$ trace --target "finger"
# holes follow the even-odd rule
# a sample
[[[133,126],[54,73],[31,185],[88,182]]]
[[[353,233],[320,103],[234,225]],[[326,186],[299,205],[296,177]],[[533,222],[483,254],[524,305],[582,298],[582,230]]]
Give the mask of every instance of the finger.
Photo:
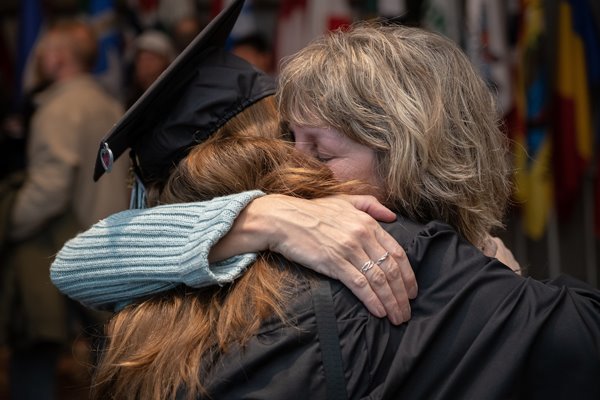
[[[353,263],[362,274],[366,277],[371,288],[385,308],[386,313],[391,322],[395,324],[399,324],[407,320],[410,314],[404,315],[400,303],[408,306],[408,298],[404,290],[404,296],[399,292],[398,296],[403,300],[399,302],[389,283],[385,272],[381,269],[380,264],[389,258],[389,254],[375,241],[370,245],[359,263]],[[402,285],[401,278],[393,282],[398,285]]]
[[[373,290],[366,276],[353,265],[347,262],[340,270],[339,279],[365,306],[373,315],[382,318],[387,315],[386,309],[375,292]]]
[[[352,204],[355,208],[368,214],[375,219],[384,222],[392,222],[396,220],[396,214],[388,208],[381,204],[374,196],[364,195],[342,195],[340,197]]]
[[[418,286],[416,278],[405,251],[390,234],[381,228],[379,232],[378,240],[389,253],[396,263],[389,264],[385,272],[390,282],[396,282],[401,281],[403,285],[403,289],[407,294],[409,299],[413,299],[416,298],[418,291]],[[397,284],[393,284],[394,293],[399,296],[403,295],[399,292],[402,290]],[[400,275],[398,278],[398,272]]]
[[[400,323],[405,322],[410,319],[411,311],[408,294],[405,285],[405,283],[402,277],[400,268],[394,258],[388,253],[388,255],[383,262],[380,263],[379,268],[384,273],[392,294],[394,297],[401,314],[401,319]]]
[[[404,250],[391,235],[378,225],[377,227],[376,234],[380,246],[388,251],[390,256],[383,262],[379,266],[384,273],[388,284],[394,296],[402,318],[401,322],[407,321],[410,317],[411,312],[409,300],[415,298],[417,294],[417,285],[416,278]],[[380,291],[374,289],[378,296]],[[381,250],[379,250],[379,255],[382,255]]]
[[[410,311],[409,300],[403,279],[401,268],[394,259],[386,266],[385,271],[378,265],[370,269],[365,275],[371,287],[383,305],[391,322],[397,324],[404,322],[410,318]],[[360,247],[351,252],[350,262],[358,269],[368,260],[377,260],[390,249],[395,253],[404,254],[402,249],[394,239],[376,222],[365,215],[366,219],[363,223],[359,225],[360,229],[352,233],[351,237],[359,237],[358,243],[362,243],[363,251]],[[412,270],[408,265],[408,272],[409,282],[413,287],[416,283]],[[403,264],[408,264],[405,260],[403,260]]]
[[[377,239],[378,235],[378,230],[384,232],[380,225],[369,217],[363,214],[365,218],[364,224],[360,223],[355,231],[348,232],[350,237],[355,238],[353,242],[349,242],[347,246],[353,250],[348,253],[349,257],[349,261],[359,273],[363,274],[372,290],[383,306],[388,317],[392,323],[399,324],[407,320],[403,314],[397,299],[403,295],[399,292],[396,296],[390,285],[385,274],[378,265],[371,265],[367,271],[362,268],[367,263],[379,258],[387,251],[379,243]],[[403,303],[408,305],[408,299],[404,290],[404,296]],[[401,276],[398,282],[394,283],[398,285],[402,285]],[[361,279],[357,277],[354,279]]]
[[[379,265],[375,265],[367,271],[363,273],[368,280],[369,284],[383,305],[390,321],[394,324],[398,325],[408,320],[410,316],[410,311],[406,312],[406,308],[408,305],[408,298],[404,291],[404,297],[400,296],[401,300],[399,302],[392,289],[385,273]],[[403,310],[402,305],[404,305],[404,312]],[[402,285],[402,281],[398,284]]]
[[[415,299],[418,293],[418,284],[413,270],[411,266],[408,258],[403,248],[399,246],[397,249],[391,252],[392,256],[396,262],[402,276],[402,280],[406,289],[409,299]]]

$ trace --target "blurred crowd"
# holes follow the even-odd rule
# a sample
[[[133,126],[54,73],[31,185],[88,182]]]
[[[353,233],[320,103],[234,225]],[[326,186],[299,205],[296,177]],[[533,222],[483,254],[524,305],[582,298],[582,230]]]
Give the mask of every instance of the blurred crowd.
[[[148,26],[119,30],[118,35],[118,59],[113,65],[105,66],[103,71],[98,72],[98,65],[102,63],[106,64],[116,60],[105,60],[113,56],[102,42],[96,26],[87,18],[76,17],[78,21],[88,24],[95,33],[99,44],[96,49],[104,60],[98,60],[89,71],[110,94],[126,108],[132,105],[136,100],[156,79],[204,26],[198,16],[184,16],[179,19],[168,29],[158,20]],[[25,144],[30,130],[29,124],[36,105],[35,97],[52,83],[52,77],[48,77],[41,60],[48,51],[41,48],[38,37],[23,74],[23,86],[0,104],[0,179],[15,171],[22,170],[25,166]],[[269,73],[273,73],[274,63],[272,45],[266,35],[254,29],[234,38],[231,43],[231,50],[257,67]],[[0,75],[0,82],[4,82],[2,93],[3,98],[7,97],[11,89],[5,80],[5,76]],[[43,30],[47,29],[50,23],[44,25]],[[64,18],[60,16],[57,20]]]
[[[120,61],[121,81],[116,90],[96,73],[102,47],[97,28],[85,18],[62,16],[44,24],[31,51],[20,100],[2,110],[0,146],[0,346],[0,374],[0,399],[7,391],[12,399],[47,399],[64,397],[64,389],[57,385],[57,374],[66,357],[70,357],[75,342],[83,350],[72,364],[78,372],[93,364],[93,352],[107,314],[88,310],[61,295],[49,280],[48,270],[52,257],[68,239],[97,221],[113,213],[127,208],[129,201],[128,162],[126,158],[115,163],[110,174],[95,184],[91,178],[99,143],[111,127],[160,75],[203,27],[198,18],[190,16],[181,19],[168,30],[156,24],[141,30],[131,37]],[[267,71],[271,71],[270,47],[265,37],[254,32],[240,37],[231,43],[231,50]],[[85,375],[79,385],[86,382]]]

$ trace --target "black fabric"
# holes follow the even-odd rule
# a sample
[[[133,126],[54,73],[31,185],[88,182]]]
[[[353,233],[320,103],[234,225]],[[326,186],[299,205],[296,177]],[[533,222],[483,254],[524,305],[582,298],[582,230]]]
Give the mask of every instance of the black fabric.
[[[186,85],[179,90],[172,90],[174,95],[169,102],[164,104],[160,111],[147,113],[147,121],[136,126],[135,130],[143,133],[131,145],[140,177],[145,182],[165,179],[169,175],[171,168],[184,158],[192,147],[204,141],[227,121],[255,102],[275,92],[275,85],[271,78],[253,67],[245,61],[220,48],[213,47],[204,51],[202,62],[195,67],[192,75],[186,82],[182,76],[181,83]]]
[[[125,114],[101,142],[94,173],[94,180],[98,179],[108,168],[102,164],[103,154],[107,165],[111,163],[105,151],[110,150],[114,161],[128,148],[132,148],[134,161],[138,174],[144,183],[164,179],[168,176],[172,166],[182,159],[194,145],[205,140],[228,120],[253,103],[275,92],[275,83],[273,79],[247,62],[224,50],[226,40],[237,19],[243,5],[244,0],[235,0],[208,24]]]
[[[327,390],[327,398],[331,400],[345,400],[347,398],[339,338],[339,334],[337,330],[337,325],[329,282],[325,280],[318,280],[316,281],[311,281],[311,292],[317,324],[317,328],[321,350]]]
[[[340,282],[330,281],[348,397],[354,399],[600,399],[600,291],[569,278],[546,282],[520,277],[496,260],[488,258],[462,239],[447,225],[435,222],[422,226],[402,219],[386,227],[404,247],[415,271],[419,285],[419,295],[412,303],[412,319],[399,327],[372,316]],[[290,313],[295,319],[295,326],[285,326],[273,321],[266,322],[244,351],[231,351],[219,359],[208,387],[213,399],[327,399],[327,394],[323,364],[309,284],[302,280],[297,289],[296,299],[290,306]]]

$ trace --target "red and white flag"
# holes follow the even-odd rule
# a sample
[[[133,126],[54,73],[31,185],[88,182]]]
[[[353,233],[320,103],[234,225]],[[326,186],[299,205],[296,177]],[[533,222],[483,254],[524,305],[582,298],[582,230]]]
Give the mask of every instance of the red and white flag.
[[[329,31],[347,26],[353,21],[351,9],[347,0],[332,0],[328,1],[316,0],[283,0],[280,6],[275,42],[275,55],[278,60],[282,58],[293,54],[305,46],[313,39]]]

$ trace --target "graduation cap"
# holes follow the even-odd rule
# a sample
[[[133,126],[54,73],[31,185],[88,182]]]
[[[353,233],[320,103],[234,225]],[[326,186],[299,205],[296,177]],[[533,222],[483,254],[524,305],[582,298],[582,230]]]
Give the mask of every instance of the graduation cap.
[[[123,116],[101,142],[94,173],[94,180],[98,180],[104,172],[109,172],[113,163],[127,148],[131,148],[131,153],[136,173],[143,183],[166,179],[172,167],[187,155],[191,148],[206,139],[230,119],[255,102],[275,92],[275,80],[248,63],[225,50],[226,41],[241,11],[244,0],[235,0],[207,25]]]

